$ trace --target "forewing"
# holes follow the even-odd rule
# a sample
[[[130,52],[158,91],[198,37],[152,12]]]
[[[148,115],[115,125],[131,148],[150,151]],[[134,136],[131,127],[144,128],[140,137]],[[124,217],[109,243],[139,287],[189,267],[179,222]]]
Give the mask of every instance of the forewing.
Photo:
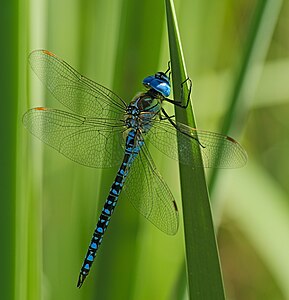
[[[245,166],[247,159],[247,154],[240,144],[232,138],[224,135],[207,131],[199,130],[192,128],[181,123],[176,123],[178,130],[167,120],[155,120],[151,129],[146,136],[146,141],[151,143],[160,151],[172,158],[178,160],[183,164],[192,166],[193,168],[197,167],[220,168],[235,168]],[[194,160],[194,153],[197,153],[199,147],[202,155],[203,165],[202,162]]]
[[[29,56],[29,62],[33,70],[39,78],[47,87],[57,100],[74,112],[83,116],[107,117],[116,118],[122,118],[126,105],[124,101],[110,90],[78,73],[74,68],[54,54],[46,50],[34,50]]]
[[[133,163],[124,186],[124,190],[132,204],[139,212],[159,229],[167,234],[172,235],[176,234],[179,224],[177,205],[173,196],[169,188],[157,170],[151,157],[144,144],[139,154]]]
[[[32,134],[70,159],[80,164],[91,167],[100,168],[110,167],[121,162],[123,154],[122,148],[124,143],[122,133],[125,129],[122,122],[112,122],[108,120],[98,118],[82,117],[74,114],[59,110],[46,108],[34,108],[27,111],[23,117],[23,124]]]

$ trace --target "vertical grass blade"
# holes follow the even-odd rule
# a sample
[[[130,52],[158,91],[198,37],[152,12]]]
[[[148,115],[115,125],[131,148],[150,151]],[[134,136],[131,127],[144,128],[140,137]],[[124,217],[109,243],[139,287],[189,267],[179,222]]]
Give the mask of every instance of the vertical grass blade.
[[[186,166],[180,165],[180,172],[183,210],[184,228],[186,251],[186,259],[189,293],[189,299],[225,299],[221,272],[217,247],[216,242],[210,204],[204,172],[202,168],[196,169],[192,169]],[[166,0],[166,6],[167,22],[170,52],[172,69],[174,96],[174,100],[181,99],[181,83],[187,78],[183,55],[173,1],[171,0]],[[196,127],[192,106],[187,109],[176,108],[176,121],[190,125],[188,126]],[[185,87],[183,93],[183,101],[188,95],[188,88]],[[192,159],[201,160],[200,152]]]
[[[1,257],[1,278],[0,283],[1,295],[1,299],[14,299],[15,275],[15,214],[16,192],[16,158],[17,136],[17,120],[18,76],[18,62],[17,58],[18,50],[18,1],[13,0],[1,3],[0,18],[1,37],[4,43],[1,48],[0,64],[1,66],[0,78],[1,86],[1,107],[0,130],[1,141],[0,154],[0,161],[1,171],[0,175],[1,191],[0,235],[1,243],[0,253]]]
[[[226,134],[231,134],[233,126],[236,130],[240,131],[240,127],[244,125],[244,120],[247,114],[249,103],[248,101],[253,100],[253,96],[258,84],[262,68],[263,62],[265,58],[278,17],[283,1],[281,0],[271,0],[267,1],[259,0],[256,7],[252,20],[247,41],[239,67],[236,76],[230,97],[229,98],[229,102],[221,130],[221,133]],[[218,169],[213,169],[210,178],[209,186],[211,193],[213,190],[217,179]]]

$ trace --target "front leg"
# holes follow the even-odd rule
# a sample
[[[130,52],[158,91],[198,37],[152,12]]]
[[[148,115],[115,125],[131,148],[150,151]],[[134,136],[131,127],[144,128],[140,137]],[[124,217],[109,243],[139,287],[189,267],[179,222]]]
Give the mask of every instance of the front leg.
[[[185,105],[182,104],[182,100],[174,100],[168,98],[164,98],[163,100],[173,104],[179,107],[186,109],[188,106],[190,99],[192,88],[192,80],[188,77],[186,80],[181,83],[181,99],[183,98],[183,89],[184,85],[188,80],[189,82],[189,91],[186,103]]]

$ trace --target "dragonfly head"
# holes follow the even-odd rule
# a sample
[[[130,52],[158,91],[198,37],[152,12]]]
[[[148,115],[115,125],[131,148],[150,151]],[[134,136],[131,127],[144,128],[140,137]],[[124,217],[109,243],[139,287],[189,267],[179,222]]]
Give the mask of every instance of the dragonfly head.
[[[145,78],[144,77],[143,83],[146,88],[155,90],[156,91],[162,95],[164,97],[168,97],[170,94],[170,89],[171,91],[170,85],[170,81],[168,77],[165,73],[161,72],[158,72],[154,75],[149,76]]]

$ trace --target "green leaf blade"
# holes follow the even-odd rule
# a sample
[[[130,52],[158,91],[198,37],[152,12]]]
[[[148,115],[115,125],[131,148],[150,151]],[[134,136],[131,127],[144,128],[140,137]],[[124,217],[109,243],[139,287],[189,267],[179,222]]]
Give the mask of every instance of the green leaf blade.
[[[219,261],[219,257],[216,242],[208,192],[203,168],[195,169],[179,164],[180,172],[183,211],[185,242],[186,246],[186,261],[189,291],[189,299],[225,299],[223,284]],[[167,21],[173,80],[174,96],[175,100],[188,97],[189,90],[185,85],[181,95],[181,85],[187,78],[178,29],[173,2],[172,0],[166,0]],[[176,108],[176,120],[196,128],[196,124],[191,104],[188,109]],[[200,151],[191,159],[201,160],[201,154]]]

